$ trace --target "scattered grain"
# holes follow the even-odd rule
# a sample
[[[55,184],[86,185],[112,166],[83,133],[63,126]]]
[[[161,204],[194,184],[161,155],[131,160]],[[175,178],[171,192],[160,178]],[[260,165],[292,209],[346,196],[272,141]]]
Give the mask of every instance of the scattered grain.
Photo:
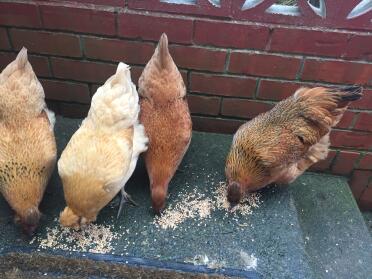
[[[181,201],[174,205],[170,205],[163,213],[160,217],[155,217],[154,224],[158,227],[165,229],[175,229],[178,225],[182,223],[188,219],[196,219],[194,218],[203,219],[209,217],[211,213],[213,205],[211,198],[204,198],[204,195],[195,192],[181,195]]]
[[[47,228],[47,232],[45,238],[36,237],[31,240],[30,244],[35,242],[38,243],[38,249],[42,248],[44,249],[48,248],[57,249],[68,251],[88,252],[95,253],[107,253],[113,251],[112,241],[118,238],[119,234],[112,232],[112,226],[108,225],[104,225],[90,224],[80,230],[77,230],[69,228],[63,228],[58,224],[53,228]]]
[[[225,182],[219,182],[215,190],[214,190],[211,198],[205,196],[204,194],[196,192],[196,188],[192,193],[180,193],[179,197],[173,204],[171,203],[161,216],[154,219],[154,223],[158,228],[165,229],[176,229],[178,225],[189,219],[194,219],[201,220],[210,217],[212,212],[216,210],[225,210],[227,214],[233,214],[233,219],[240,223],[236,218],[238,214],[242,216],[246,216],[252,214],[254,208],[259,207],[260,201],[260,195],[257,193],[248,194],[241,202],[241,203],[230,209],[230,204],[227,199],[227,188]],[[248,224],[239,224],[242,226],[248,226]],[[200,226],[200,222],[196,225]]]

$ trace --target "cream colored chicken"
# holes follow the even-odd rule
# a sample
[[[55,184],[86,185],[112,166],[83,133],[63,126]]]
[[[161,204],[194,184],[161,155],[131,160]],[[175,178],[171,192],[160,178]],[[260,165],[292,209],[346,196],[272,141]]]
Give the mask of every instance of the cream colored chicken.
[[[87,116],[82,123],[81,127],[77,130],[64,150],[58,163],[58,170],[62,180],[67,206],[60,216],[60,221],[63,226],[78,228],[95,220],[100,210],[110,202],[121,189],[122,199],[119,215],[123,202],[131,200],[129,196],[125,191],[124,187],[134,171],[140,153],[146,150],[147,139],[143,127],[138,121],[139,108],[137,91],[131,80],[129,66],[123,63],[119,63],[116,74],[109,78],[97,91],[92,100],[91,107]]]
[[[340,120],[350,103],[362,97],[362,88],[358,86],[351,86],[342,88],[327,88],[323,87],[307,88],[300,88],[290,97],[280,102],[271,110],[258,116],[240,127],[234,137],[232,145],[226,161],[226,175],[228,182],[228,200],[233,203],[239,202],[245,193],[255,191],[271,183],[286,184],[291,183],[312,165],[327,157],[330,143],[329,134],[331,130]]]
[[[28,61],[27,50],[23,48],[15,60],[6,67],[0,75],[0,191],[16,214],[16,221],[20,223],[26,233],[33,233],[39,222],[41,214],[38,207],[42,199],[47,184],[55,165],[56,157],[56,146],[53,129],[55,120],[54,113],[48,110],[45,102],[43,89]]]

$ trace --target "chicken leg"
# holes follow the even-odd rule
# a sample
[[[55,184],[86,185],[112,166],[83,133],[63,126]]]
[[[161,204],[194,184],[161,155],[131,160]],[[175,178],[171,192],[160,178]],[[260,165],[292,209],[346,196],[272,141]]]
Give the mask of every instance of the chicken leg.
[[[117,218],[118,220],[121,214],[122,210],[124,204],[127,203],[131,204],[133,206],[138,206],[138,205],[124,189],[124,186],[121,190],[121,197],[118,211],[117,216]]]

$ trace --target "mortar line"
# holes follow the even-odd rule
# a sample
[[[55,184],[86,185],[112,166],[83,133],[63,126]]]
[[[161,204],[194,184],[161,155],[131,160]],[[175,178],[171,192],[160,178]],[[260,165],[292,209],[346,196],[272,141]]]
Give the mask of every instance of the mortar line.
[[[205,44],[192,44],[188,42],[184,43],[175,42],[170,45],[177,46],[203,48],[218,51],[227,51],[229,48],[230,50],[245,53],[251,53],[256,54],[269,55],[292,58],[298,58],[300,59],[304,57],[303,53],[279,52],[269,52],[264,49],[245,48],[245,49],[231,47],[227,48]],[[26,31],[47,32],[55,34],[78,35],[94,37],[98,39],[113,39],[125,41],[152,43],[157,43],[157,40],[139,38],[135,38],[121,37],[118,35],[96,34],[92,33],[85,33],[73,31],[56,29],[46,29],[30,27],[12,27],[12,29],[22,30]],[[358,60],[354,59],[342,59],[337,57],[327,56],[318,56],[310,54],[305,54],[308,59],[312,59],[326,61],[337,61],[347,63],[353,63],[372,64],[372,61],[367,61],[362,59]],[[0,27],[7,27],[4,25],[0,25]]]

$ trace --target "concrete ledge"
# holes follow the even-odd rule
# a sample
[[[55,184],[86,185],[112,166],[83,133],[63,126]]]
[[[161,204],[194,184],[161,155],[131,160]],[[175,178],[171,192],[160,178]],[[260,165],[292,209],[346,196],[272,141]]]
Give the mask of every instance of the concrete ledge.
[[[58,248],[41,248],[40,242],[46,239],[51,229],[59,230],[57,218],[64,205],[63,192],[56,172],[52,178],[40,210],[45,214],[36,239],[30,242],[13,223],[11,211],[5,201],[0,198],[0,275],[13,274],[35,274],[35,278],[45,273],[51,278],[218,278],[224,277],[239,278],[368,278],[372,272],[372,240],[354,200],[345,179],[328,175],[306,174],[287,188],[270,187],[259,192],[261,202],[257,208],[252,208],[252,215],[230,213],[220,208],[213,208],[205,218],[187,218],[174,229],[164,229],[155,222],[150,206],[150,196],[144,164],[140,162],[130,183],[128,191],[138,203],[138,207],[125,207],[124,214],[119,220],[115,219],[117,208],[114,201],[101,212],[96,224],[108,227],[116,236],[111,242],[112,250],[100,254],[84,251],[76,252],[76,247],[65,238],[59,239],[56,244],[64,244]],[[215,190],[219,182],[224,180],[224,161],[231,142],[232,136],[194,132],[191,147],[170,186],[168,207],[172,208],[185,201],[185,197],[191,196],[216,203]],[[56,129],[59,153],[63,148],[81,121],[62,118],[58,118]]]

